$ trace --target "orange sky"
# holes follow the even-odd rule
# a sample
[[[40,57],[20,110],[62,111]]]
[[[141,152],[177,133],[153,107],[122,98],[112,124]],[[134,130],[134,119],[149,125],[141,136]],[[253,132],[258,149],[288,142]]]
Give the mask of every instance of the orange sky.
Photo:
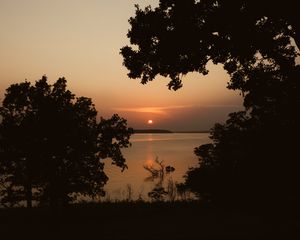
[[[0,0],[0,27],[1,31],[0,46],[0,96],[2,100],[4,91],[10,84],[26,80],[33,82],[45,74],[51,83],[62,76],[67,77],[69,89],[79,96],[84,96],[92,98],[101,116],[107,117],[116,112],[128,119],[130,125],[135,128],[161,128],[173,130],[200,130],[209,129],[216,121],[224,121],[228,113],[241,109],[241,98],[238,93],[225,89],[229,78],[220,66],[209,65],[210,72],[208,76],[204,76],[194,73],[187,75],[184,79],[184,87],[176,92],[168,90],[166,86],[169,80],[159,77],[154,81],[146,85],[141,85],[138,80],[127,79],[127,71],[122,65],[122,58],[119,52],[121,47],[129,43],[126,34],[129,27],[128,20],[134,13],[134,4],[138,3],[142,6],[153,4],[158,4],[156,0],[43,0]],[[151,118],[154,123],[150,126],[146,123]]]

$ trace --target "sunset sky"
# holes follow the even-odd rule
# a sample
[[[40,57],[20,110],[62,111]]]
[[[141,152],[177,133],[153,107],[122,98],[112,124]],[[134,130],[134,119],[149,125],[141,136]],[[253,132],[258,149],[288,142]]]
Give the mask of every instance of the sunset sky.
[[[154,0],[0,0],[0,97],[2,102],[5,89],[11,84],[27,80],[33,82],[40,79],[42,75],[47,75],[50,83],[63,76],[68,80],[69,89],[78,96],[85,96],[93,99],[100,116],[108,117],[115,112],[128,119],[129,125],[135,128],[158,128],[181,131],[206,130],[213,126],[215,122],[224,121],[229,112],[240,110],[242,105],[241,97],[238,92],[231,91],[225,88],[229,78],[220,66],[209,65],[210,72],[206,77],[193,73],[184,77],[184,87],[176,92],[168,90],[166,86],[169,80],[160,77],[146,85],[140,84],[138,80],[132,80],[127,77],[127,70],[122,64],[122,57],[119,53],[122,46],[129,44],[126,34],[129,28],[128,19],[135,14],[134,3],[142,6],[151,5],[155,6],[158,1]],[[147,123],[149,119],[153,120],[152,124]]]

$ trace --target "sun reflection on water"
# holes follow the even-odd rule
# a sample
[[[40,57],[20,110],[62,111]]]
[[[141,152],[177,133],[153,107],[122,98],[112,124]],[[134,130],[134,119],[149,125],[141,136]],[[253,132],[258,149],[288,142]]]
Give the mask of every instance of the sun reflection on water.
[[[131,139],[132,147],[124,150],[124,154],[128,167],[126,171],[122,172],[113,165],[109,164],[109,161],[105,166],[105,173],[107,173],[109,180],[105,187],[108,196],[112,199],[124,199],[127,195],[121,191],[127,191],[126,185],[130,184],[133,194],[133,199],[137,199],[141,197],[145,200],[149,200],[148,194],[155,186],[159,182],[160,178],[153,179],[150,172],[143,167],[147,167],[156,170],[160,170],[161,166],[155,160],[163,161],[163,166],[173,166],[176,170],[169,175],[165,174],[165,183],[164,187],[167,189],[168,180],[171,176],[174,183],[180,183],[184,181],[183,177],[188,169],[191,167],[197,166],[199,160],[192,150],[198,146],[210,142],[209,134],[198,133],[196,134],[134,134]],[[150,181],[145,181],[146,179]]]
[[[145,165],[148,167],[153,167],[154,163],[154,160],[152,158],[148,158],[150,159],[147,159]]]
[[[147,137],[147,141],[151,142],[154,141],[153,135],[152,134],[148,134]]]

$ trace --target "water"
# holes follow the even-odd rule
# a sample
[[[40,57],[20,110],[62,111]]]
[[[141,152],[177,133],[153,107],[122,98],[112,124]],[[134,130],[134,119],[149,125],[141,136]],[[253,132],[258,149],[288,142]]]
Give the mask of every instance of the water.
[[[197,166],[198,160],[194,153],[194,148],[200,145],[210,142],[209,135],[208,133],[174,133],[170,134],[135,134],[131,137],[132,147],[123,151],[127,162],[128,168],[123,172],[115,166],[110,164],[111,162],[107,160],[105,167],[105,172],[110,179],[105,187],[107,193],[105,197],[111,200],[120,200],[128,198],[128,188],[133,192],[133,199],[140,197],[147,201],[149,191],[159,184],[160,178],[151,179],[151,175],[143,166],[158,168],[159,167],[155,162],[156,157],[160,161],[162,161],[165,166],[169,165],[175,168],[175,171],[169,174],[165,174],[164,180],[162,184],[166,186],[167,182],[171,180],[178,183],[183,182],[186,171],[191,167]]]

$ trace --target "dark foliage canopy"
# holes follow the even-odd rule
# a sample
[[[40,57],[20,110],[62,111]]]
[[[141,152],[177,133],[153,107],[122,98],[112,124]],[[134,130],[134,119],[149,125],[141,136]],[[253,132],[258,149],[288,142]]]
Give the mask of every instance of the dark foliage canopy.
[[[232,77],[228,87],[247,91],[244,86],[245,79],[241,77],[241,71],[253,66],[262,59],[267,59],[271,62],[280,62],[283,68],[284,64],[293,60],[295,56],[294,48],[290,43],[290,37],[294,38],[298,46],[300,46],[300,23],[297,10],[293,1],[289,0],[285,1],[257,0],[237,0],[233,1],[223,0],[160,0],[157,8],[148,7],[144,10],[137,7],[135,16],[129,19],[131,27],[127,35],[132,45],[123,47],[120,51],[124,58],[124,64],[129,70],[129,78],[141,78],[143,84],[154,79],[158,74],[171,78],[169,88],[176,90],[182,86],[181,80],[183,75],[194,71],[204,74],[208,73],[206,66],[210,60],[216,63],[222,63],[227,71]]]
[[[258,204],[283,203],[296,204],[300,197],[299,185],[300,179],[299,175],[300,165],[297,159],[298,138],[300,133],[299,122],[300,97],[299,90],[300,66],[296,64],[296,58],[299,54],[295,48],[300,46],[300,28],[299,13],[294,1],[244,0],[229,1],[225,0],[160,0],[157,8],[148,7],[142,10],[137,6],[135,16],[129,19],[131,27],[127,35],[132,45],[121,48],[125,66],[128,68],[130,78],[140,78],[143,84],[153,80],[158,75],[171,78],[168,88],[176,90],[182,86],[182,76],[193,71],[208,75],[206,67],[209,61],[222,64],[231,78],[227,88],[241,91],[244,97],[245,111],[231,113],[225,124],[216,124],[210,133],[213,143],[200,146],[194,150],[199,159],[199,166],[191,169],[187,172],[185,185],[197,193],[203,199],[223,202]]]
[[[126,120],[116,115],[107,120],[102,118],[97,122],[97,112],[91,99],[83,97],[76,98],[67,88],[65,78],[60,78],[51,86],[47,81],[45,76],[33,85],[27,82],[12,85],[7,89],[0,111],[2,121],[0,125],[0,154],[1,200],[3,204],[10,205],[26,200],[29,207],[34,199],[41,204],[61,205],[69,202],[78,194],[91,196],[104,195],[103,187],[108,179],[104,171],[104,159],[111,158],[113,163],[124,170],[126,166],[125,161],[120,149],[130,146],[129,139],[132,129],[127,128]]]

